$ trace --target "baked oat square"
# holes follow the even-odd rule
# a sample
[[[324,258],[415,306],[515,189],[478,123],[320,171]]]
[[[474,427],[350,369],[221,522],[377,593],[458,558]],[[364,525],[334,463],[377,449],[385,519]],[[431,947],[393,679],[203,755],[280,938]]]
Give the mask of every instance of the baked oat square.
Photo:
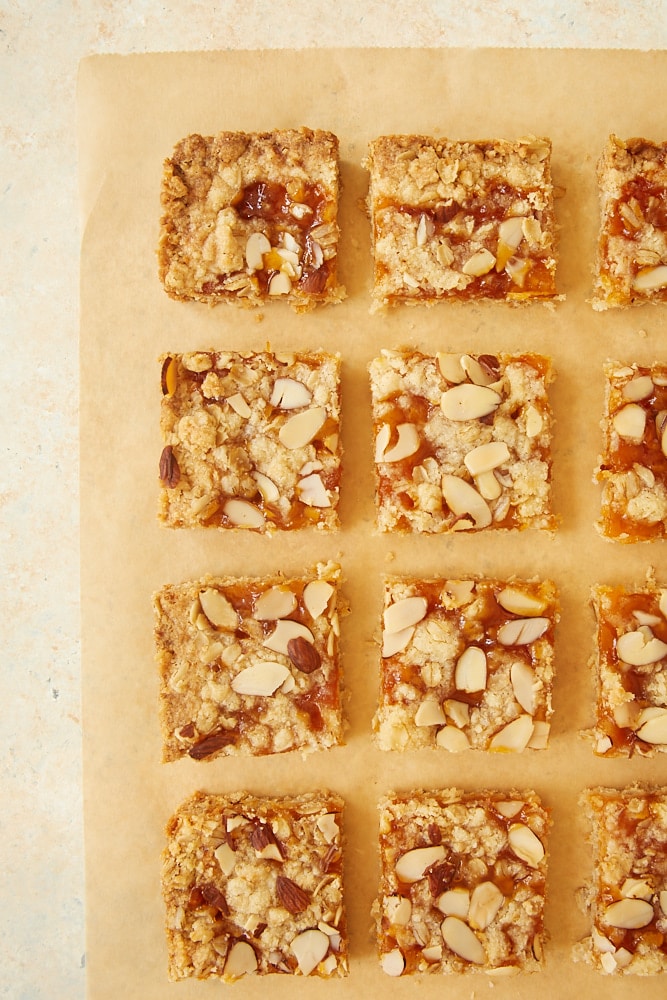
[[[597,712],[596,727],[591,733],[596,753],[607,757],[652,756],[656,753],[667,751],[667,589],[659,587],[650,572],[645,586],[632,590],[619,586],[596,585],[592,591],[592,602],[597,621],[597,645],[595,659],[597,690]]]
[[[496,299],[511,302],[556,298],[555,272],[557,264],[550,139],[530,137],[513,142],[501,140],[473,142],[413,135],[380,136],[371,143],[365,164],[370,174],[368,201],[374,262],[373,307],[399,303],[433,303],[444,300]]]
[[[665,419],[667,415],[667,364],[655,363],[649,365],[627,364],[610,361],[604,365],[605,387],[605,411],[602,424],[603,448],[594,477],[602,487],[600,518],[595,526],[603,537],[622,542],[647,541],[667,537],[667,439]]]
[[[342,877],[342,798],[326,791],[281,798],[264,798],[241,792],[221,796],[196,792],[178,808],[167,825],[167,844],[163,854],[162,887],[165,904],[169,978],[174,981],[190,978],[236,981],[245,976],[278,973],[331,979],[348,975],[348,948]]]
[[[167,293],[174,299],[256,305],[282,298],[297,311],[305,311],[320,303],[338,303],[345,295],[337,280],[339,170],[337,137],[328,131],[300,128],[257,133],[225,132],[209,137],[190,135],[180,141],[164,164],[161,197],[163,211],[158,252],[159,274]]]
[[[263,755],[295,750],[308,753],[342,744],[341,672],[338,646],[339,628],[338,565],[322,563],[316,571],[299,579],[277,575],[258,578],[207,577],[196,581],[166,585],[154,597],[156,653],[160,670],[160,714],[165,762],[188,756],[196,760],[210,760],[217,756],[242,754]]]
[[[483,972],[494,976],[541,970],[549,814],[533,791],[486,791],[465,793],[456,789],[387,796],[380,805],[380,857],[381,869],[379,895],[374,907],[381,968],[389,975]]]
[[[340,357],[322,352],[302,352],[278,354],[203,351],[189,354],[162,356],[161,428],[165,445],[160,460],[161,493],[159,519],[170,528],[202,526],[268,532],[312,526],[327,530],[339,527],[337,510],[341,469],[340,420]]]
[[[454,752],[470,749],[505,752],[547,748],[551,721],[554,666],[554,630],[560,616],[555,586],[549,581],[471,579],[417,579],[385,577],[379,706],[373,721],[376,742],[383,751],[440,748]]]
[[[650,975],[667,972],[667,789],[631,787],[626,789],[599,788],[587,790],[581,798],[590,823],[593,852],[592,879],[584,890],[583,901],[591,920],[591,934],[575,947],[573,957],[590,965],[600,972],[611,975]]]
[[[667,301],[667,144],[640,138],[625,140],[611,134],[598,163],[597,171],[601,217],[597,254],[593,307],[599,310],[645,303]]]
[[[551,511],[551,443],[552,417],[547,392],[552,376],[550,359],[534,354],[509,355],[425,354],[415,351],[385,351],[369,365],[374,426],[377,518],[379,531],[438,533],[500,529],[554,529],[557,522]]]

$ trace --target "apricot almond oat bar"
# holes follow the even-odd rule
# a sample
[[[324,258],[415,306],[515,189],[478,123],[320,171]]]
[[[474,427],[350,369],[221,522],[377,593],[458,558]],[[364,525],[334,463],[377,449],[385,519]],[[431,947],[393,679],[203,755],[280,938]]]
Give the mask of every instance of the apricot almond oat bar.
[[[209,138],[194,134],[182,139],[164,164],[161,197],[163,211],[158,252],[159,274],[167,293],[174,299],[203,301],[212,304],[224,301],[252,306],[281,298],[301,312],[319,303],[336,303],[344,297],[344,290],[337,282],[338,211],[339,179],[337,137],[328,131],[300,128],[257,133],[223,132]]]
[[[380,851],[381,869],[379,895],[374,907],[381,967],[389,975],[484,972],[495,977],[539,970],[542,966],[542,943],[549,815],[534,792],[499,791],[462,792],[456,789],[387,796],[380,805]]]
[[[550,581],[467,579],[442,579],[420,580],[385,577],[379,706],[372,723],[379,748],[388,751],[439,747],[456,753],[470,748],[507,753],[547,747],[550,728],[554,666],[554,632],[559,616],[556,588]]]
[[[160,520],[169,527],[195,527],[242,528],[263,532],[297,529],[308,525],[331,530],[339,526],[337,511],[341,467],[340,424],[340,357],[322,352],[302,352],[278,354],[203,351],[187,354],[170,354],[162,357],[161,428],[165,445],[159,463],[161,486]]]
[[[646,789],[633,787],[626,789],[599,788],[587,790],[581,798],[590,823],[594,857],[592,880],[584,891],[583,901],[591,919],[591,934],[574,948],[574,959],[585,962],[604,974],[649,975],[667,972],[667,792],[664,788]]]
[[[163,758],[165,762],[188,756],[196,760],[210,760],[217,756],[242,754],[261,755],[297,750],[305,753],[342,744],[341,675],[338,650],[339,618],[338,588],[339,566],[327,563],[308,576],[288,579],[279,574],[256,579],[209,576],[197,581],[166,585],[154,596],[156,653],[160,669],[160,714],[163,737]]]
[[[605,384],[605,412],[603,422],[603,449],[594,479],[602,485],[601,512],[596,526],[602,537],[623,542],[647,541],[667,537],[667,364],[655,363],[650,365],[624,364],[609,360],[604,366]]]
[[[380,531],[439,533],[494,529],[555,528],[556,520],[551,511],[551,439],[552,417],[546,389],[553,378],[550,359],[535,354],[507,355],[438,354],[432,357],[413,350],[398,351],[385,350],[369,366],[374,427],[377,519]]]
[[[623,140],[611,134],[597,166],[601,217],[597,256],[593,308],[599,310],[645,303],[667,301],[667,145],[642,138]]]
[[[387,135],[371,142],[365,165],[370,173],[368,207],[371,221],[374,262],[374,307],[402,303],[430,303],[451,299],[470,300],[488,298],[513,302],[555,299],[556,242],[551,173],[551,140],[531,137],[512,142],[500,140],[468,142],[414,135]]]
[[[192,978],[233,982],[250,975],[287,974],[329,978],[345,977],[348,972],[348,948],[342,878],[342,798],[329,792],[316,792],[281,798],[264,798],[240,792],[218,796],[198,791],[182,804],[167,825],[167,844],[163,854],[162,887],[165,904],[169,978],[174,981]]]
[[[667,589],[658,587],[650,573],[646,585],[633,591],[621,586],[594,586],[592,593],[592,601],[597,621],[597,647],[595,661],[597,688],[597,722],[592,734],[595,753],[609,757],[639,755],[648,756],[667,751]]]

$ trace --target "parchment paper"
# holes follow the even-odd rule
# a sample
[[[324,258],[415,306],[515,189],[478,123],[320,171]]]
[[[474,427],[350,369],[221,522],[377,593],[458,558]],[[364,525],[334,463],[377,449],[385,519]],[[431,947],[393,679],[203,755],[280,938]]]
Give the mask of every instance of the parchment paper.
[[[89,993],[94,999],[241,996],[309,997],[420,996],[568,997],[603,988],[610,998],[665,996],[663,980],[611,980],[570,962],[570,948],[588,927],[574,900],[591,864],[577,798],[587,785],[666,781],[667,760],[597,760],[577,732],[593,722],[593,683],[589,667],[594,625],[587,598],[593,582],[642,583],[649,564],[666,580],[664,543],[627,547],[603,542],[593,530],[600,494],[591,479],[601,442],[602,364],[607,357],[643,363],[666,359],[664,306],[597,315],[588,304],[598,218],[594,166],[608,133],[664,139],[665,53],[510,50],[315,50],[95,57],[82,62],[79,88],[82,221],[81,348],[82,583],[85,804],[87,851],[87,961]],[[157,673],[153,658],[151,594],[162,585],[205,573],[295,572],[329,557],[341,561],[351,613],[342,625],[349,728],[346,747],[304,758],[299,756],[161,764],[157,715]],[[351,950],[349,979],[329,983],[279,976],[236,983],[168,983],[159,880],[165,822],[181,800],[196,788],[281,794],[329,786],[346,797],[346,885]],[[343,440],[345,459],[339,534],[268,538],[241,533],[169,531],[156,523],[160,352],[202,349],[261,349],[268,343],[275,349],[336,348],[343,357]],[[557,374],[551,397],[557,421],[554,452],[554,505],[563,522],[554,539],[536,532],[395,538],[375,534],[370,413],[366,366],[381,348],[407,345],[430,351],[539,351],[552,356]],[[556,208],[561,228],[559,282],[567,300],[556,307],[450,304],[369,316],[371,267],[367,221],[360,207],[368,181],[361,164],[369,138],[388,132],[422,132],[466,139],[544,134],[553,138],[553,179],[565,191]],[[547,968],[537,976],[491,982],[483,975],[390,980],[378,969],[369,913],[377,882],[377,799],[388,789],[534,787],[551,809]],[[341,138],[342,180],[340,270],[349,295],[344,304],[297,317],[282,303],[254,312],[170,301],[158,282],[155,256],[162,161],[186,133],[304,125],[331,129]],[[558,632],[554,723],[550,750],[517,756],[423,752],[389,755],[375,750],[369,737],[378,681],[377,629],[384,572],[424,575],[539,575],[554,579],[561,591],[562,622]]]

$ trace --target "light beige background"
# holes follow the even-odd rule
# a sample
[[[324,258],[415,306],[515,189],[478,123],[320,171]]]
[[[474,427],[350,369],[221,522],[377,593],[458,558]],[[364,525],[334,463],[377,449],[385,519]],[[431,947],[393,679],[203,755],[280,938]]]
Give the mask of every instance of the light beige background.
[[[220,53],[88,60],[82,65],[79,93],[83,220],[81,349],[82,579],[89,990],[92,998],[116,998],[128,985],[142,998],[162,997],[167,989],[158,878],[164,822],[192,789],[292,792],[324,784],[343,794],[348,803],[346,868],[351,944],[351,976],[338,984],[298,983],[302,995],[354,997],[370,993],[468,996],[492,989],[485,977],[395,981],[378,972],[369,925],[376,880],[376,802],[382,791],[415,787],[535,787],[553,812],[547,926],[550,936],[547,970],[537,978],[495,983],[494,995],[530,997],[539,989],[553,998],[600,987],[599,976],[570,962],[570,948],[587,927],[574,902],[589,862],[576,798],[587,784],[665,779],[665,761],[597,761],[577,732],[591,722],[593,689],[588,669],[593,621],[586,602],[592,582],[641,581],[649,564],[664,570],[664,545],[622,547],[603,542],[593,530],[599,493],[590,480],[599,449],[603,390],[600,367],[608,356],[648,363],[664,349],[664,309],[641,308],[626,315],[596,315],[588,304],[597,222],[594,164],[608,133],[661,135],[662,109],[644,97],[667,70],[664,54],[531,51],[378,51],[335,50],[324,52]],[[163,583],[203,573],[294,571],[326,557],[340,559],[352,614],[344,621],[343,644],[350,729],[346,748],[310,757],[160,764],[149,596]],[[158,354],[168,350],[261,348],[268,343],[275,348],[337,348],[343,357],[343,442],[345,450],[341,533],[327,537],[304,532],[290,539],[203,532],[170,532],[155,523],[159,388]],[[382,348],[402,345],[433,351],[542,351],[555,360],[554,503],[563,523],[554,538],[536,533],[443,538],[389,538],[373,534],[371,434],[365,365]],[[469,138],[543,133],[552,137],[554,181],[564,190],[557,207],[561,232],[560,305],[510,309],[496,303],[404,309],[370,317],[368,225],[361,207],[367,179],[361,163],[370,137],[392,131],[420,131]],[[508,574],[550,576],[562,590],[553,739],[549,751],[514,757],[428,752],[386,756],[373,749],[369,734],[377,686],[376,632],[384,571],[427,575]],[[342,140],[341,276],[350,297],[340,306],[297,317],[279,303],[261,314],[170,301],[157,281],[155,263],[161,162],[183,134],[229,128],[260,129],[301,124],[333,129]],[[603,986],[610,997],[662,996],[660,981],[620,982],[606,979]],[[278,977],[235,987],[244,996],[294,996],[295,982]],[[172,988],[182,997],[219,995],[220,985],[191,983]]]

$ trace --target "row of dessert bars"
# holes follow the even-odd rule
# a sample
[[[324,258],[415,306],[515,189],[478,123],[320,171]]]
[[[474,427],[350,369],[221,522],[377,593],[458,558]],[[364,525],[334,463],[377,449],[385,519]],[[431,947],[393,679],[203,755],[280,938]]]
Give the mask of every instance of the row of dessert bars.
[[[266,576],[259,578],[212,577],[164,586],[154,597],[156,653],[160,671],[160,706],[164,762],[186,757],[200,761],[238,754],[262,755],[297,750],[303,753],[344,744],[340,622],[347,609],[339,588],[340,566],[327,562],[305,577]],[[469,749],[506,753],[549,747],[554,675],[554,636],[559,619],[558,595],[552,581],[384,577],[383,615],[378,625],[378,706],[372,725],[377,746],[388,752],[438,747],[455,753]],[[644,586],[633,589],[596,585],[591,598],[597,622],[594,662],[597,685],[596,725],[588,734],[596,754],[609,757],[648,756],[667,751],[667,592],[649,575]]]
[[[519,302],[556,299],[557,244],[550,139],[532,136],[514,141],[459,141],[415,135],[392,135],[372,140],[365,163],[370,179],[367,201],[374,263],[373,308],[388,304],[485,299]],[[163,169],[159,272],[167,294],[178,299],[257,305],[274,298],[288,301],[299,312],[321,303],[339,302],[346,294],[338,279],[339,139],[329,132],[304,128],[260,133],[222,132],[210,138],[192,134],[179,142]],[[643,139],[622,140],[612,134],[598,164],[601,217],[593,305],[598,310],[667,299],[667,145]]]
[[[549,359],[537,354],[436,354],[386,350],[369,364],[376,478],[377,525],[380,531],[436,533],[529,528],[553,530],[558,523],[551,506],[552,414],[547,394],[553,371]],[[161,424],[164,446],[159,465],[161,484],[160,520],[170,527],[212,526],[270,532],[304,527],[337,528],[342,456],[341,426],[340,357],[322,352],[270,353],[206,351],[163,356]],[[597,528],[604,537],[627,542],[663,538],[667,533],[667,366],[611,363],[605,364],[606,407],[601,458],[595,474],[602,487],[602,506]]]
[[[163,861],[163,889],[166,903],[170,979],[194,977],[236,981],[245,976],[278,973],[331,978],[348,975],[349,959],[343,879],[343,799],[330,793],[316,792],[285,798],[263,798],[248,794],[215,795],[198,792],[185,801],[168,823],[168,842]],[[386,796],[379,804],[380,879],[377,897],[372,907],[382,970],[390,976],[481,971],[495,977],[539,970],[543,967],[549,812],[532,790],[468,792],[450,789]],[[632,788],[622,791],[600,788],[586,790],[581,799],[592,828],[595,862],[584,900],[590,921],[590,935],[572,945],[572,956],[607,974],[654,974],[667,970],[667,790]]]

